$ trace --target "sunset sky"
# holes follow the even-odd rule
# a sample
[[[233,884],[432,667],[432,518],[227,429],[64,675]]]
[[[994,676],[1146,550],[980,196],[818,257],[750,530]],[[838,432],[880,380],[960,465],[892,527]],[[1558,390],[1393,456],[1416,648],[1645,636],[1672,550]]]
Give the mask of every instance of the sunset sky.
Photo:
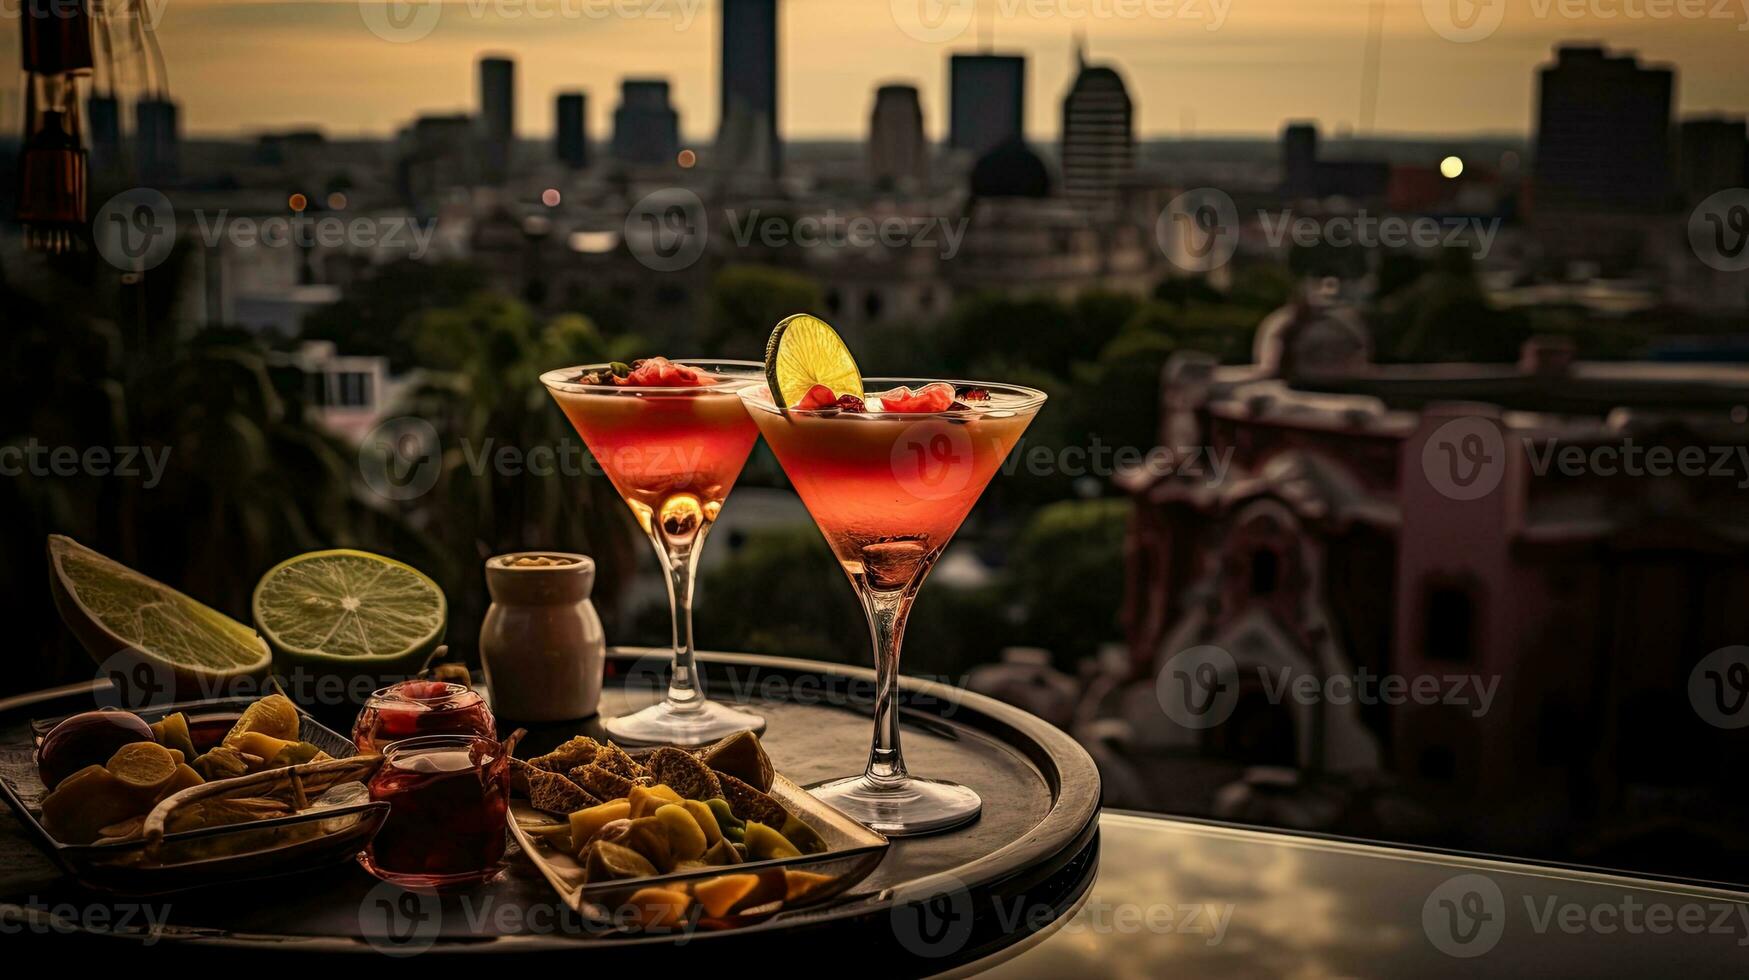
[[[1055,139],[1076,30],[1085,31],[1094,60],[1113,62],[1128,79],[1143,137],[1183,135],[1187,123],[1198,135],[1274,133],[1285,118],[1315,118],[1331,129],[1359,124],[1370,0],[981,0],[963,15],[957,0],[786,0],[782,9],[782,126],[788,138],[863,136],[875,84],[901,80],[921,86],[930,136],[942,136],[947,54],[974,50],[990,35],[996,49],[1029,55],[1029,137]],[[428,33],[404,44],[385,40],[366,25],[393,13],[423,31],[419,1],[395,11],[375,0],[138,0],[155,10],[171,84],[191,136],[315,124],[332,135],[387,134],[419,111],[469,111],[474,101],[474,59],[483,52],[506,52],[518,61],[519,130],[530,137],[550,132],[553,93],[571,87],[589,91],[594,137],[604,138],[623,75],[668,75],[689,140],[706,140],[716,127],[716,0],[446,0]],[[1384,0],[1376,133],[1525,132],[1532,124],[1533,72],[1560,39],[1598,40],[1679,67],[1678,110],[1684,113],[1749,110],[1749,0],[1673,0],[1695,16],[1639,17],[1648,0],[1504,0],[1504,21],[1485,38],[1462,43],[1442,37],[1431,24],[1444,4],[1469,5],[1465,0]],[[917,38],[933,23],[947,33],[970,18],[967,29],[942,41]],[[1462,13],[1487,18],[1489,0]],[[919,9],[942,17],[919,23]]]

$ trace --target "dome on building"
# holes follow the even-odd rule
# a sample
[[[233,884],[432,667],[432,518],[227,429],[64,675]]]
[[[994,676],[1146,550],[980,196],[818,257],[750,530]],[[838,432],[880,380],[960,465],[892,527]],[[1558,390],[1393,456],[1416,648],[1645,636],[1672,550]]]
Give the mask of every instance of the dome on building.
[[[1043,160],[1022,142],[1015,140],[1003,144],[988,152],[976,162],[971,174],[971,191],[974,197],[1045,198],[1051,195],[1051,182],[1049,172]]]
[[[1348,308],[1301,297],[1266,317],[1257,330],[1252,360],[1266,375],[1284,378],[1350,373],[1364,369],[1371,362],[1372,346],[1370,335],[1357,314]]]

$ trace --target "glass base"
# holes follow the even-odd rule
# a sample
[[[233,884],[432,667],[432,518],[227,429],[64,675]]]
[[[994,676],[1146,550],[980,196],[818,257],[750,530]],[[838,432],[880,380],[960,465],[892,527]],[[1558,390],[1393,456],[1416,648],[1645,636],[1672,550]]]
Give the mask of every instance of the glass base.
[[[440,875],[402,872],[385,869],[376,865],[368,849],[356,856],[357,862],[368,872],[379,879],[392,883],[411,891],[429,891],[442,892],[490,883],[499,878],[508,868],[508,863],[500,862],[481,870]]]
[[[696,707],[679,709],[666,700],[633,713],[605,719],[601,726],[611,738],[619,742],[689,746],[703,745],[746,729],[761,734],[767,724],[762,716],[717,702],[706,700]]]
[[[875,830],[890,837],[916,836],[944,831],[974,820],[981,814],[982,800],[974,790],[952,782],[912,777],[889,783],[876,783],[863,774],[834,780],[808,787],[815,798],[831,805]]]

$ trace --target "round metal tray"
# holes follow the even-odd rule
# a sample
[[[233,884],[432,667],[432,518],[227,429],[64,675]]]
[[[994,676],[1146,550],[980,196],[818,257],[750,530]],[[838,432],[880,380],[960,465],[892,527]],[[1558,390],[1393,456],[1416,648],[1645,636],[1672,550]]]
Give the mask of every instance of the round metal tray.
[[[1094,762],[1067,734],[1008,704],[938,683],[908,679],[902,684],[904,753],[913,772],[964,782],[984,797],[982,817],[967,827],[928,837],[895,840],[881,866],[835,905],[797,910],[752,927],[684,938],[599,936],[566,916],[563,904],[532,865],[517,853],[501,880],[471,891],[413,903],[352,865],[151,899],[165,924],[153,938],[151,949],[173,949],[177,957],[421,954],[512,954],[539,959],[588,952],[591,966],[647,964],[653,954],[669,965],[755,964],[776,953],[786,969],[816,965],[832,970],[844,957],[902,975],[932,973],[990,956],[1053,924],[1084,895],[1096,867],[1100,785]],[[809,661],[740,655],[702,654],[712,697],[749,702],[768,718],[763,740],[778,770],[804,785],[861,769],[871,734],[873,671]],[[127,905],[123,900],[86,893],[49,869],[18,821],[8,813],[0,823],[0,914],[38,923],[14,935],[147,945],[142,938],[102,926],[52,929],[44,924],[53,910]],[[615,714],[654,701],[665,672],[666,652],[620,649],[611,654],[601,712]],[[594,721],[533,727],[519,754],[531,756],[575,733],[600,734]],[[0,713],[0,734],[7,734],[83,695],[33,703]]]

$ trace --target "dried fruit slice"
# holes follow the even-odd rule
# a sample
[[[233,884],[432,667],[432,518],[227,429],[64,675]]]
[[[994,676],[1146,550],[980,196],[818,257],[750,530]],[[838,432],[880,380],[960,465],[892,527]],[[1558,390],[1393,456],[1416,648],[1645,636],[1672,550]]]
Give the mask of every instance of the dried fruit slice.
[[[682,890],[667,888],[648,887],[636,890],[627,901],[633,923],[647,929],[662,929],[671,928],[684,922],[692,899]]]
[[[775,776],[774,767],[758,738],[753,732],[747,731],[728,736],[702,749],[698,755],[704,765],[713,770],[734,776],[762,792],[769,792]]]
[[[723,789],[723,796],[736,817],[745,822],[758,821],[770,827],[782,827],[789,817],[789,811],[775,799],[733,776],[719,772],[718,777]]]
[[[565,816],[601,803],[598,798],[567,777],[523,764],[520,769],[525,787],[523,791],[534,809],[559,816]]]
[[[296,706],[283,695],[273,694],[251,703],[224,738],[223,745],[236,745],[243,736],[249,733],[258,733],[283,741],[298,741],[301,726]]]
[[[646,760],[646,767],[658,784],[668,786],[684,799],[704,801],[722,795],[720,783],[709,767],[691,754],[678,748],[664,747],[655,750]]]
[[[595,740],[587,736],[577,736],[562,744],[546,754],[529,760],[529,764],[537,768],[557,773],[566,773],[576,768],[590,764],[594,761],[601,745]]]
[[[759,876],[752,874],[727,874],[694,885],[694,895],[707,914],[713,917],[721,917],[727,915],[743,900],[755,891],[759,884]]]
[[[592,763],[572,770],[568,773],[569,779],[580,785],[596,797],[603,800],[613,800],[629,796],[639,785],[637,781],[607,769],[597,764]]]
[[[138,742],[123,746],[110,758],[105,767],[124,790],[146,799],[154,797],[177,773],[179,760],[170,750],[154,742]]]
[[[183,753],[185,761],[192,761],[197,755],[184,712],[176,712],[154,723],[150,726],[157,741],[166,747]]]
[[[627,820],[630,815],[630,804],[624,800],[614,800],[580,810],[569,815],[571,843],[579,849],[585,846],[609,824],[619,820]]]
[[[656,874],[655,866],[639,853],[626,846],[605,841],[594,841],[585,850],[586,881],[590,883],[652,876]]]
[[[766,377],[774,402],[779,409],[799,405],[816,385],[825,386],[836,397],[841,395],[864,396],[860,370],[842,339],[830,325],[812,315],[796,314],[778,323],[769,338],[765,357]]]

